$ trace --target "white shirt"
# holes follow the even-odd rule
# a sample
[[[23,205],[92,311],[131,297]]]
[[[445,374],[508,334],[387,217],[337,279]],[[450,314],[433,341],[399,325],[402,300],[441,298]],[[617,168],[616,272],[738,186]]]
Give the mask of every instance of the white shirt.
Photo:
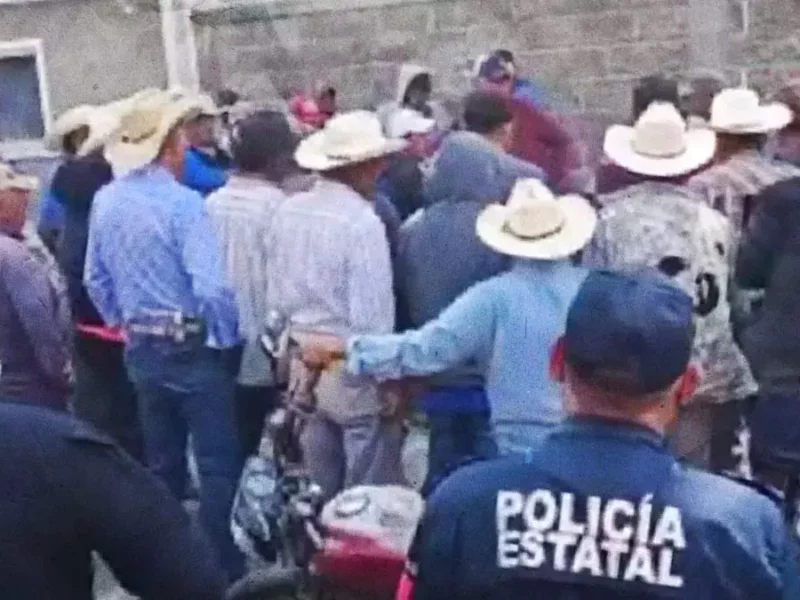
[[[238,176],[233,176],[225,186],[208,197],[206,203],[221,247],[228,283],[235,292],[239,317],[239,333],[246,343],[239,380],[244,385],[268,385],[271,381],[268,364],[259,347],[258,340],[264,329],[269,308],[267,299],[268,275],[271,265],[268,249],[268,237],[276,210],[286,199],[284,192],[274,184],[261,179]]]
[[[290,318],[291,322],[304,330],[329,332],[345,337],[357,333],[389,334],[393,331],[395,314],[389,246],[384,227],[370,203],[348,186],[322,178],[311,190],[292,197],[281,205],[275,216],[269,242],[270,269],[268,275],[271,305]],[[316,389],[319,410],[329,418],[341,422],[376,415],[379,407],[377,386],[364,380],[355,380],[339,373],[324,372]]]

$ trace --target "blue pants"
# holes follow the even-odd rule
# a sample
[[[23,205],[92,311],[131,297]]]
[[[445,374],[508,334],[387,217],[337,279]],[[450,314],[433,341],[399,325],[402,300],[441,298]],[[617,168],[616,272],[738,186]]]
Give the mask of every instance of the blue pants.
[[[471,459],[487,459],[497,456],[497,447],[493,436],[488,412],[469,414],[429,414],[428,418],[430,426],[428,471],[423,489],[423,495],[428,496],[439,482],[462,463]]]
[[[235,424],[234,405],[235,376],[226,353],[205,348],[203,339],[198,336],[179,344],[160,338],[140,338],[131,340],[126,352],[126,361],[131,379],[137,388],[146,454],[150,470],[164,481],[176,498],[183,498],[187,470],[186,457],[187,436],[191,433],[200,479],[200,521],[217,551],[222,565],[232,580],[243,573],[243,557],[235,546],[230,531],[230,513],[243,462]]]

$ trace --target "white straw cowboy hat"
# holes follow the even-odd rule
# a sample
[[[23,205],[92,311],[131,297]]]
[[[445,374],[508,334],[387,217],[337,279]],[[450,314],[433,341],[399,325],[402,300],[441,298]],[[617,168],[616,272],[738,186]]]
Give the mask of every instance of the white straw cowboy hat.
[[[752,89],[742,88],[731,88],[720,91],[712,101],[710,127],[718,132],[732,134],[763,134],[780,130],[790,124],[793,118],[793,113],[787,105],[778,102],[762,105],[758,93]]]
[[[535,179],[524,179],[517,182],[506,204],[494,204],[487,207],[478,217],[476,227],[477,236],[488,246],[505,255],[532,259],[551,260],[566,258],[583,248],[592,237],[597,221],[597,214],[586,199],[576,195],[557,197],[540,181]]]
[[[34,177],[23,175],[18,173],[8,164],[0,162],[0,191],[12,190],[27,191],[36,191],[38,188],[38,180]]]
[[[81,105],[72,108],[61,114],[54,122],[46,140],[46,146],[52,150],[60,150],[65,137],[75,132],[84,127],[88,127],[90,119],[97,108],[91,105]]]
[[[388,139],[384,136],[378,116],[368,111],[358,110],[335,116],[328,121],[322,130],[313,134],[301,142],[295,154],[296,161],[301,168],[316,171],[325,171],[363,162],[398,152],[407,146],[407,142],[403,140]]]
[[[401,139],[413,134],[426,134],[432,131],[436,124],[436,120],[424,117],[421,113],[415,110],[407,108],[403,108],[394,112],[390,117],[387,126],[387,136],[394,139]]]
[[[148,165],[156,159],[168,135],[181,123],[199,114],[199,110],[195,102],[185,99],[175,99],[166,91],[152,94],[148,94],[132,103],[120,117],[119,126],[112,139],[106,146],[105,154],[117,177],[138,168]]]
[[[86,156],[102,148],[111,140],[118,130],[120,126],[120,110],[114,105],[107,105],[95,109],[89,119],[88,125],[89,133],[87,138],[78,150],[77,154],[80,158]]]
[[[697,129],[687,130],[686,124],[675,106],[671,104],[657,102],[650,105],[640,117],[634,127],[615,125],[607,130],[604,142],[604,153],[615,163],[630,172],[653,177],[673,177],[693,172],[708,162],[713,158],[716,148],[716,137],[714,132],[706,129]]]

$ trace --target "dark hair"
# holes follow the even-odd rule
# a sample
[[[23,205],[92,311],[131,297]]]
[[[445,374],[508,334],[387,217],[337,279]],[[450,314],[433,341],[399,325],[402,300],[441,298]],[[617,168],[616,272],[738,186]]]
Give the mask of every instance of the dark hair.
[[[638,119],[645,110],[654,102],[664,102],[672,104],[677,108],[681,107],[678,84],[675,80],[659,75],[655,75],[641,78],[633,91],[633,117],[634,121]]]
[[[465,101],[463,116],[464,124],[467,130],[482,134],[490,133],[510,122],[514,118],[506,99],[499,95],[491,93],[478,91],[468,95]]]
[[[293,153],[298,143],[297,138],[293,132],[286,116],[278,111],[261,111],[243,119],[234,126],[232,137],[232,152],[234,163],[240,170],[250,172],[264,172],[275,166],[277,162]]]
[[[432,93],[432,83],[431,74],[423,72],[416,75],[411,79],[406,87],[405,93],[403,98],[404,102],[408,102],[408,95],[411,90],[419,90],[428,93]]]
[[[240,99],[240,95],[236,92],[228,88],[223,88],[216,93],[216,104],[221,107],[230,107],[236,104]]]
[[[509,63],[514,64],[515,62],[514,54],[510,51],[506,49],[499,49],[494,52],[494,54]]]

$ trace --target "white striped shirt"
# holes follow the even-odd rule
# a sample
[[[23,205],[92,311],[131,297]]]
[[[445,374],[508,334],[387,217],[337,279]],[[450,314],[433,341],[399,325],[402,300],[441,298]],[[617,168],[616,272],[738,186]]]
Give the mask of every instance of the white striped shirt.
[[[279,187],[264,180],[233,175],[226,185],[207,198],[207,208],[212,220],[221,246],[229,284],[236,294],[239,317],[240,336],[249,341],[256,341],[263,331],[268,311],[267,295],[268,275],[270,264],[267,245],[269,232],[276,210],[287,197]]]

